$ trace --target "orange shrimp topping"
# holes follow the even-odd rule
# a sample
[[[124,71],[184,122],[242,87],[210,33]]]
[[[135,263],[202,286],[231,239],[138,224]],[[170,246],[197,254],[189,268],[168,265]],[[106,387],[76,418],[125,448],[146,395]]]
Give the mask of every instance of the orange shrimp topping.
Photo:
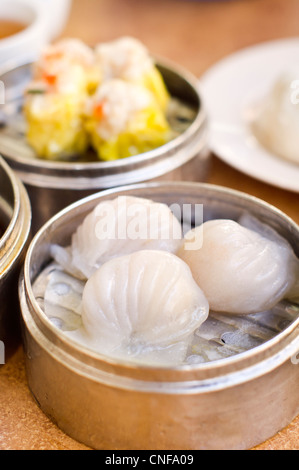
[[[99,120],[102,120],[104,116],[104,103],[98,103],[94,108],[94,112],[93,110],[94,116],[95,118]]]

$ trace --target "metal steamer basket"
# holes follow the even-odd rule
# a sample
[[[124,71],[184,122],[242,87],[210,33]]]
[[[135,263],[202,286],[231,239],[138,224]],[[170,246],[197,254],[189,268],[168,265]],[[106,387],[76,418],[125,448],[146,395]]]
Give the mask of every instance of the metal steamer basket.
[[[124,185],[144,182],[152,180],[173,180],[202,181],[206,175],[209,154],[207,150],[207,117],[200,95],[196,78],[191,74],[164,60],[159,60],[157,65],[161,72],[172,97],[179,99],[194,110],[194,116],[183,133],[167,144],[155,150],[139,155],[111,162],[89,161],[55,162],[38,159],[27,143],[25,135],[26,131],[24,118],[22,114],[23,90],[30,79],[31,71],[31,62],[16,66],[14,63],[5,71],[0,72],[0,80],[4,83],[6,91],[6,104],[3,108],[0,118],[2,125],[0,132],[0,151],[24,183],[30,196],[33,214],[33,229],[34,233],[55,214],[70,204],[98,191]]]
[[[299,227],[280,211],[260,200],[232,190],[198,183],[152,183],[106,191],[74,204],[48,222],[34,239],[29,249],[20,286],[20,296],[24,329],[24,339],[29,386],[40,407],[65,433],[94,449],[150,449],[164,450],[193,449],[249,449],[267,440],[292,421],[299,412],[299,367],[296,360],[299,349],[299,307],[283,301],[271,311],[242,317],[212,314],[198,333],[198,339],[214,356],[201,363],[185,365],[173,368],[144,366],[115,360],[93,352],[68,339],[45,315],[33,294],[33,283],[50,261],[50,245],[54,243],[68,245],[73,232],[97,203],[123,195],[132,195],[170,204],[204,204],[204,220],[219,218],[238,219],[246,211],[276,230],[290,242],[298,257]]]
[[[0,158],[0,340],[1,344],[0,349],[0,363],[4,363],[4,351],[7,355],[20,341],[18,289],[18,278],[28,242],[30,233],[31,215],[30,203],[24,187],[1,157]]]

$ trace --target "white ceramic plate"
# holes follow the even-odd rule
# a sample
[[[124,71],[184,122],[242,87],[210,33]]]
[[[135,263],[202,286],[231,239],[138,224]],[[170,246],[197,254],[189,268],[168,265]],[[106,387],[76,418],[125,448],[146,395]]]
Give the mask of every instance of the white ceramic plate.
[[[284,160],[274,155],[261,146],[252,133],[250,126],[250,116],[254,107],[260,103],[269,92],[277,78],[291,67],[299,63],[299,37],[268,42],[245,49],[222,60],[205,73],[200,82],[201,91],[210,120],[210,145],[211,151],[224,161],[239,170],[257,179],[275,186],[299,193],[299,165]]]

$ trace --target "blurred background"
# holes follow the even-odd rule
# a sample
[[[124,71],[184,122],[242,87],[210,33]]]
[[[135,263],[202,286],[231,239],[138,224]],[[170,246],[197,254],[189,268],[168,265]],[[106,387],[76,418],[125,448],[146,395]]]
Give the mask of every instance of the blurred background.
[[[30,47],[32,51],[41,47],[43,43],[62,36],[72,36],[79,37],[91,45],[125,35],[135,36],[145,43],[154,55],[168,57],[188,68],[196,75],[200,75],[218,60],[239,49],[261,42],[284,37],[298,36],[299,1],[293,0],[124,0],[0,0],[0,19],[4,15],[21,22],[39,24]],[[0,62],[16,54],[10,45],[8,56],[3,44],[0,48]],[[30,13],[24,9],[24,4],[33,9],[38,21],[30,19]],[[26,40],[22,37],[22,44],[18,44],[19,51],[23,52],[27,46]],[[0,37],[5,35],[2,22],[0,28]]]
[[[299,2],[295,0],[217,0],[204,1],[186,0],[73,0],[71,14],[63,34],[66,36],[77,35],[92,45],[98,42],[107,40],[124,35],[132,35],[144,41],[153,54],[167,57],[181,64],[197,75],[201,75],[209,67],[228,54],[242,48],[260,42],[282,37],[297,36],[299,32]]]

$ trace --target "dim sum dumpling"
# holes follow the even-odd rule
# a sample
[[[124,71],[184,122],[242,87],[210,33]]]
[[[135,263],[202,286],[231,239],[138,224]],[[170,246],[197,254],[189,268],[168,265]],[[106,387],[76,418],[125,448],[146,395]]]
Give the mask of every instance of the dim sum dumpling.
[[[110,161],[125,158],[147,152],[166,144],[173,136],[167,118],[157,103],[153,94],[144,87],[117,79],[114,79],[103,83],[91,98],[86,108],[86,128],[92,142],[93,146],[101,160]]]
[[[286,71],[274,84],[268,96],[262,104],[252,125],[253,130],[257,138],[265,147],[278,156],[293,162],[299,164],[299,155],[298,151],[299,141],[299,117],[298,80],[294,79],[299,76],[299,68],[297,66],[292,70]]]
[[[70,156],[83,154],[89,146],[89,140],[87,132],[84,126],[82,116],[91,83],[91,72],[94,59],[92,50],[81,41],[73,39],[65,39],[54,45],[47,46],[34,66],[33,79],[26,88],[24,98],[24,112],[26,119],[26,138],[38,157],[49,160],[69,159]]]
[[[26,135],[28,142],[34,150],[38,157],[48,160],[58,160],[62,158],[68,158],[72,155],[84,153],[88,147],[88,136],[81,119],[83,102],[82,95],[78,94],[62,94],[55,92],[50,92],[43,89],[43,84],[32,82],[30,86],[24,102],[24,110],[27,122],[27,130]]]
[[[210,304],[211,310],[236,314],[247,314],[265,311],[271,308],[284,298],[299,298],[299,262],[289,244],[277,236],[277,240],[270,239],[231,220],[213,220],[188,233],[184,245],[178,252],[178,256],[188,264],[193,274],[194,278],[205,294]],[[202,248],[195,250],[188,250],[188,245],[196,235],[196,230],[202,230]]]
[[[102,202],[86,217],[73,236],[71,245],[67,250],[56,246],[52,246],[52,255],[56,261],[64,267],[66,271],[70,272],[80,278],[88,278],[103,264],[111,259],[141,250],[161,250],[174,253],[179,249],[183,237],[181,224],[166,204],[157,203],[147,199],[129,196],[121,196],[116,199]]]
[[[83,304],[82,323],[87,335],[96,345],[96,349],[104,354],[111,354],[115,356],[130,357],[151,361],[160,360],[170,362],[179,362],[184,360],[190,336],[208,318],[209,306],[204,295],[192,277],[190,269],[184,262],[174,255],[166,252],[150,251],[141,251],[136,253],[109,261],[96,271],[86,284],[83,294]]]
[[[113,41],[99,44],[95,49],[96,60],[101,70],[103,81],[109,81],[114,79],[118,79],[145,87],[154,95],[161,108],[165,111],[170,101],[170,97],[162,76],[160,72],[156,66],[147,49],[140,41],[132,37],[125,36]]]
[[[39,58],[33,68],[33,76],[34,80],[40,80],[44,81],[58,92],[63,94],[68,93],[76,94],[86,93],[91,86],[96,86],[100,80],[99,74],[96,70],[94,53],[92,49],[80,40],[71,38],[67,38],[47,46],[43,49]]]

